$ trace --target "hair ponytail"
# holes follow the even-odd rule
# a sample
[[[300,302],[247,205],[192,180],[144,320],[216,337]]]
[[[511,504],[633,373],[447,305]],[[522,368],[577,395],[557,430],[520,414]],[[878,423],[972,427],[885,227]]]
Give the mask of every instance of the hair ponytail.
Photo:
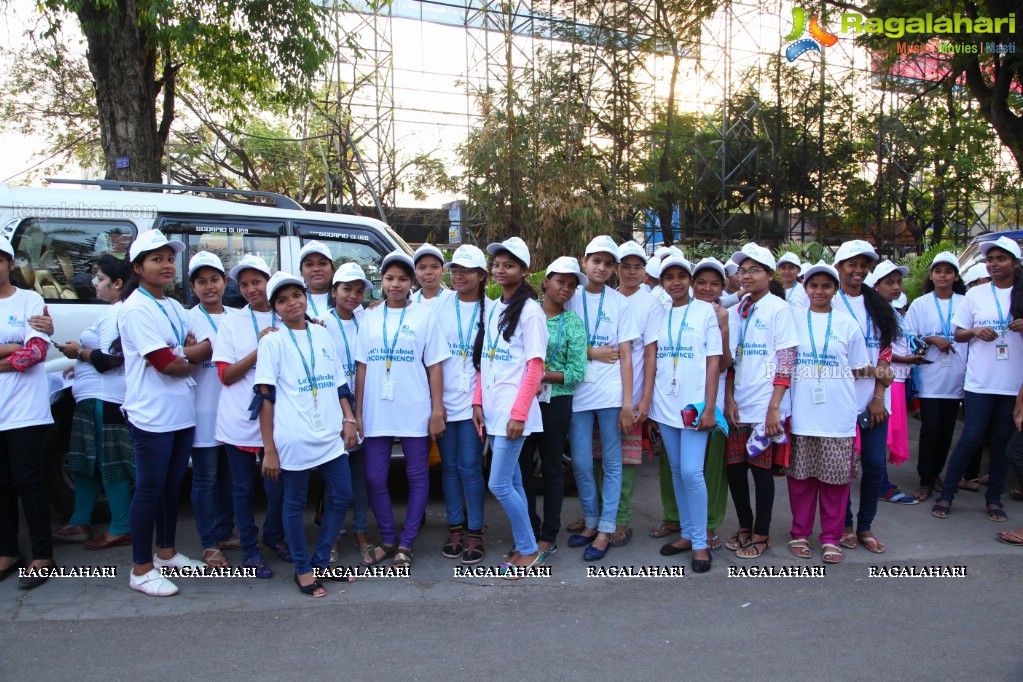
[[[1010,295],[1010,316],[1014,319],[1019,319],[1023,318],[1023,270],[1017,262],[1013,272],[1013,283]]]
[[[477,324],[477,333],[474,342],[472,354],[472,360],[474,368],[478,371],[481,371],[482,352],[484,343],[485,329],[485,320],[486,286],[486,277],[480,282],[480,289],[481,293],[479,301],[479,314]]]
[[[538,294],[527,281],[523,280],[519,287],[508,301],[507,306],[499,321],[499,326],[504,328],[503,335],[506,341],[510,341],[517,327],[522,311],[528,299],[536,300]]]
[[[774,295],[784,300],[786,299],[786,292],[782,283],[775,277],[773,272],[771,272],[771,276],[769,282],[769,293]]]
[[[872,288],[864,285],[861,290],[864,300],[865,310],[879,330],[881,348],[890,346],[902,333],[894,307]]]

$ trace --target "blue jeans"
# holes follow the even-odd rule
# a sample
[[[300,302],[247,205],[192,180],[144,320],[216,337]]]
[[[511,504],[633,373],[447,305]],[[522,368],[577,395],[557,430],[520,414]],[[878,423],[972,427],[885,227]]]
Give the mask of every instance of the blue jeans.
[[[318,466],[324,485],[324,510],[318,536],[312,557],[308,554],[304,524],[304,514],[306,507],[309,480],[312,469],[294,471],[280,470],[280,480],[283,490],[283,516],[288,542],[294,562],[295,573],[299,575],[311,572],[313,567],[328,568],[331,549],[339,536],[342,524],[352,499],[351,475],[347,455],[342,455]]]
[[[133,560],[134,564],[147,564],[153,561],[154,527],[156,548],[174,548],[175,543],[181,483],[187,470],[194,434],[194,427],[176,431],[160,433],[146,431],[128,423],[135,450],[136,474],[136,487],[129,514],[130,529],[132,534]]]
[[[510,521],[516,550],[523,555],[529,555],[539,550],[530,520],[525,492],[522,485],[522,477],[519,465],[519,456],[526,436],[511,440],[503,436],[490,436],[489,441],[492,453],[491,473],[488,485],[490,490],[501,504]]]
[[[229,539],[234,525],[232,501],[232,490],[231,473],[223,446],[203,448],[193,448],[191,457],[192,461],[192,480],[191,501],[198,535],[203,548],[217,548],[219,541]]]
[[[856,530],[860,532],[869,532],[876,514],[886,465],[888,422],[886,421],[869,429],[861,429],[861,469],[862,467]],[[853,528],[853,518],[850,498],[847,508],[845,527]]]
[[[704,476],[704,466],[707,444],[710,432],[685,429],[659,424],[672,476],[676,502],[679,510],[681,537],[690,540],[694,550],[707,549],[708,494]]]
[[[266,515],[263,526],[263,542],[267,545],[274,545],[285,540],[282,517],[283,490],[280,481],[273,481],[261,475],[261,455],[243,451],[230,444],[225,446],[231,471],[233,508],[245,560],[260,556],[258,545],[258,526],[255,520],[253,505],[253,499],[256,494],[256,478],[263,477],[263,487],[267,502]]]
[[[622,472],[621,434],[618,430],[619,408],[607,408],[599,410],[582,411],[573,413],[569,429],[573,471],[575,478],[586,527],[595,528],[600,532],[611,533],[615,532],[617,512],[621,494]],[[598,424],[602,448],[603,484],[601,495],[604,509],[600,508],[593,468],[593,427],[595,418]]]
[[[445,433],[438,441],[438,448],[441,456],[443,472],[442,483],[446,506],[448,525],[463,525],[468,510],[468,528],[472,530],[482,530],[484,523],[484,514],[485,486],[483,478],[482,461],[483,444],[471,419],[447,423]]]
[[[365,455],[364,449],[360,448],[349,453],[349,466],[352,485],[352,503],[353,529],[354,533],[364,534],[368,532],[368,493],[366,481]],[[344,519],[342,519],[342,529],[344,525]]]
[[[1015,396],[1008,396],[977,393],[966,391],[964,398],[965,416],[962,433],[954,451],[949,460],[941,494],[937,501],[952,501],[958,489],[958,485],[974,453],[982,447],[985,435],[989,434],[991,439],[990,480],[985,495],[986,504],[1001,506],[1001,498],[1004,491],[1007,464],[1006,447],[1015,430],[1013,419]]]

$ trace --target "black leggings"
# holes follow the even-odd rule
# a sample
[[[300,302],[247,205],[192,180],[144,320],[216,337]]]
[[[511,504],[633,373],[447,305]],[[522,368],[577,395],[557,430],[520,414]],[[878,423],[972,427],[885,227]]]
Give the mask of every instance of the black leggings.
[[[727,465],[726,470],[729,490],[736,510],[740,528],[751,528],[754,534],[764,536],[769,535],[775,492],[774,478],[771,469],[748,465],[747,461]],[[756,499],[756,515],[754,523],[754,514],[750,504],[750,493],[747,472],[752,472]]]
[[[11,429],[0,431],[0,556],[15,557],[19,555],[18,536],[18,502],[20,498],[30,536],[32,560],[48,560],[53,558],[50,509],[43,481],[41,445],[47,426],[42,425]]]
[[[565,443],[572,415],[573,395],[551,397],[550,403],[540,403],[544,430],[530,435],[521,451],[519,460],[523,486],[527,501],[527,506],[533,528],[538,540],[555,543],[560,529],[564,490],[564,468],[563,457],[565,450]],[[533,452],[539,449],[543,479],[543,515],[542,523],[536,512]]]
[[[921,427],[919,437],[918,462],[917,469],[921,487],[930,487],[940,480],[941,472],[945,465],[951,448],[960,403],[960,399],[932,398],[920,398]]]

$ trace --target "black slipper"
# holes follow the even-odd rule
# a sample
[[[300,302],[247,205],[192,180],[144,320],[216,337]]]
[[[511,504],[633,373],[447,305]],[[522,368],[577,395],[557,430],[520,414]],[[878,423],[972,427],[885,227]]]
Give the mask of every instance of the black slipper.
[[[667,543],[661,547],[659,551],[662,556],[672,556],[693,550],[692,546],[681,548],[676,546],[671,543]]]

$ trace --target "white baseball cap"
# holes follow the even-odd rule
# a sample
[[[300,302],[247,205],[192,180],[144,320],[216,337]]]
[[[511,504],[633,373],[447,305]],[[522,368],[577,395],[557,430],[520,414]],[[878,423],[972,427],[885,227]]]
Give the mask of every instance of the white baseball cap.
[[[647,261],[645,270],[647,275],[654,278],[659,278],[661,258],[654,256]]]
[[[434,256],[443,264],[445,260],[443,253],[435,246],[429,243],[424,243],[414,252],[413,259],[413,263],[417,263],[422,256],[429,255]]]
[[[501,251],[507,251],[524,264],[528,268],[531,263],[528,247],[522,239],[518,237],[512,237],[502,242],[497,242],[489,244],[487,248],[487,252],[494,256]]]
[[[665,271],[672,267],[679,266],[686,270],[691,276],[693,272],[693,266],[688,260],[675,254],[671,254],[662,260],[660,265],[660,269],[658,277],[662,277]]]
[[[619,260],[624,260],[625,257],[632,256],[640,258],[645,264],[648,262],[648,258],[643,247],[634,241],[629,240],[618,247]]]
[[[300,264],[309,256],[313,254],[321,254],[333,263],[333,257],[328,247],[321,242],[314,240],[306,244],[301,250],[299,254],[299,262]]]
[[[800,260],[798,256],[791,252],[785,252],[782,256],[777,259],[777,265],[779,266],[783,263],[788,263],[797,267],[798,269],[802,265]]]
[[[238,264],[231,268],[229,274],[230,278],[237,281],[240,274],[243,270],[252,269],[262,273],[269,279],[271,275],[271,271],[265,260],[260,256],[253,254],[245,254]]]
[[[809,261],[803,262],[800,266],[800,271],[798,277],[804,277],[807,270],[811,267],[811,263]]]
[[[450,262],[444,264],[444,268],[449,268],[454,265],[456,265],[466,268],[477,268],[487,270],[487,264],[485,255],[482,250],[474,245],[468,244],[463,244],[456,249]]]
[[[396,249],[384,257],[381,263],[380,268],[381,273],[386,269],[388,265],[394,262],[401,262],[405,264],[414,271],[415,267],[413,259],[404,250]]]
[[[841,262],[857,256],[866,256],[872,260],[877,261],[881,259],[871,244],[863,240],[852,240],[842,243],[835,255],[833,264],[837,266]]]
[[[267,299],[272,302],[276,291],[285,286],[294,284],[305,291],[305,284],[303,280],[289,273],[278,271],[272,275],[266,286]]]
[[[714,257],[707,257],[703,259],[693,267],[692,272],[694,277],[701,269],[713,269],[719,273],[724,281],[726,278],[725,266]]]
[[[674,254],[684,258],[684,253],[681,249],[674,245],[669,246],[663,246],[657,249],[654,255],[658,258],[663,260],[668,254]]]
[[[556,259],[547,267],[545,276],[549,277],[552,274],[568,274],[576,276],[581,287],[585,287],[588,283],[588,279],[581,271],[578,261],[575,257],[563,256]]]
[[[986,256],[992,248],[999,248],[1009,253],[1018,260],[1021,258],[1021,250],[1019,245],[1015,240],[1002,236],[994,240],[982,242],[979,247],[980,251]]]
[[[804,275],[804,282],[809,280],[814,275],[820,273],[824,273],[833,278],[836,282],[840,282],[840,278],[836,268],[822,260],[815,264],[808,266]]]
[[[11,243],[6,237],[0,236],[0,252],[10,255],[8,256],[13,260],[16,256],[13,247]]]
[[[963,278],[964,282],[967,286],[978,280],[990,277],[990,275],[984,262],[979,262],[970,267],[965,274]]]
[[[735,275],[738,269],[738,265],[730,260],[724,264],[724,268],[728,277]]]
[[[206,251],[201,251],[193,255],[189,262],[188,269],[188,273],[189,279],[199,269],[205,267],[210,267],[217,270],[222,274],[227,274],[220,258],[214,254]]]
[[[171,248],[175,254],[181,253],[186,248],[184,243],[179,241],[170,241],[159,229],[153,229],[141,233],[130,246],[129,253],[129,259],[133,262],[140,256],[148,252],[167,246]]]
[[[902,292],[897,299],[891,302],[891,304],[896,310],[900,310],[905,307],[908,303],[908,298],[905,292]]]
[[[935,256],[929,268],[933,269],[937,265],[943,263],[951,265],[959,272],[960,268],[959,262],[956,256],[952,252],[944,251]]]
[[[773,271],[776,269],[776,261],[770,250],[757,244],[753,241],[743,246],[741,250],[732,254],[730,261],[734,263],[738,266],[746,259],[751,259]]]
[[[897,271],[901,273],[903,277],[907,276],[910,272],[908,267],[903,266],[899,266],[889,260],[884,260],[878,264],[870,274],[864,279],[864,283],[868,286],[873,287],[878,282],[893,273]]]
[[[332,281],[333,285],[344,282],[360,281],[364,283],[367,289],[372,290],[373,286],[372,282],[367,278],[363,270],[359,264],[352,262],[341,264],[334,275]]]
[[[614,257],[616,264],[620,262],[619,250],[613,239],[609,236],[605,235],[600,235],[591,240],[585,249],[584,256],[588,256],[594,253],[608,253]]]

